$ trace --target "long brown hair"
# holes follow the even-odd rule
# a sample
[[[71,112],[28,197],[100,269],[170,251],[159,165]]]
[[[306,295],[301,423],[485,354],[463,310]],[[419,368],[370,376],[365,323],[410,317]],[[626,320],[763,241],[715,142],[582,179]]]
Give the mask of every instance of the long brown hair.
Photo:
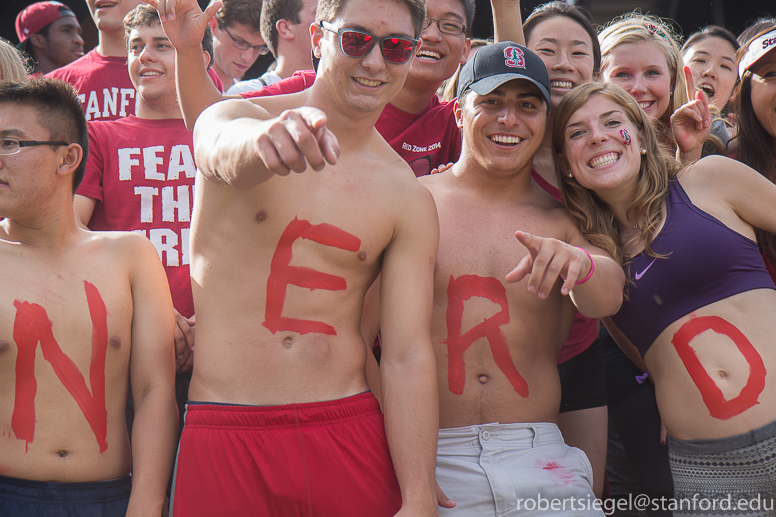
[[[627,209],[629,213],[633,213],[639,231],[636,238],[644,244],[645,252],[651,256],[659,256],[651,250],[650,241],[661,220],[661,206],[668,192],[670,180],[675,176],[678,166],[675,160],[660,143],[657,133],[650,119],[630,94],[622,88],[612,83],[603,84],[591,82],[580,86],[564,96],[556,112],[553,128],[553,145],[556,156],[565,151],[565,130],[571,116],[595,95],[601,95],[617,103],[639,132],[642,147],[646,150],[646,155],[642,156],[637,188]],[[621,229],[612,210],[594,192],[583,187],[574,179],[564,174],[560,163],[556,163],[556,172],[564,204],[579,228],[591,243],[603,249],[622,265],[631,259],[625,252],[621,239]]]
[[[733,93],[733,110],[737,118],[738,128],[738,133],[731,141],[732,155],[739,161],[756,170],[771,182],[776,184],[776,135],[769,134],[759,121],[752,105],[752,70],[746,70],[741,78]],[[758,243],[767,259],[772,265],[776,265],[776,235],[760,229],[755,228]],[[739,49],[738,54],[739,63],[755,39],[773,30],[776,25],[772,25],[762,30]]]

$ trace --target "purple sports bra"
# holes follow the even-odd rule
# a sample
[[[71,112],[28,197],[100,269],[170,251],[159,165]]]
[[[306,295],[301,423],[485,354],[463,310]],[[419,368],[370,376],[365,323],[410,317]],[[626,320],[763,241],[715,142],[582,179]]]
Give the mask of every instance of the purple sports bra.
[[[629,300],[623,302],[621,310],[611,319],[638,349],[643,357],[653,342],[666,327],[694,310],[745,291],[764,288],[776,289],[773,281],[767,271],[756,243],[724,225],[720,221],[693,205],[677,180],[670,182],[666,203],[666,220],[663,228],[651,244],[653,251],[667,258],[657,258],[640,253],[623,269],[633,282],[629,287]]]

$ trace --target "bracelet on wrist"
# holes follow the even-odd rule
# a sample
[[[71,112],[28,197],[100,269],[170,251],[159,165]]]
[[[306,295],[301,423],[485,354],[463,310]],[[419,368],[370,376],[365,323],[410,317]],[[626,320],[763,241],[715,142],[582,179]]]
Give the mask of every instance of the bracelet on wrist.
[[[575,285],[581,285],[587,282],[592,276],[595,270],[595,263],[592,257],[588,251],[579,247],[575,248],[582,251],[587,255],[590,260],[591,264],[590,269],[587,275],[583,278],[575,282]]]

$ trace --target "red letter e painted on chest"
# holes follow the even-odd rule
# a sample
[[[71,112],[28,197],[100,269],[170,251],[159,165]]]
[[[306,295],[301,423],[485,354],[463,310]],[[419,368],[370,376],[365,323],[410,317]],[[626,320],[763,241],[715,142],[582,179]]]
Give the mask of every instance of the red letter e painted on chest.
[[[529,394],[528,385],[513,363],[504,334],[500,327],[510,321],[508,304],[505,287],[495,278],[472,275],[463,275],[456,279],[451,276],[448,287],[448,305],[446,314],[448,355],[448,378],[449,388],[452,393],[459,395],[463,393],[465,382],[465,365],[463,357],[465,351],[474,341],[482,337],[487,339],[497,365],[510,381],[517,393],[525,399]],[[480,323],[461,336],[462,319],[464,308],[464,302],[473,297],[486,298],[502,307],[501,311]]]
[[[323,245],[357,253],[361,245],[360,239],[332,225],[326,224],[313,225],[309,222],[295,218],[285,229],[280,238],[271,262],[271,269],[267,284],[267,292],[264,327],[268,328],[273,334],[280,331],[292,331],[300,334],[319,333],[330,335],[337,335],[334,328],[323,322],[282,317],[287,285],[294,285],[312,290],[319,289],[334,291],[346,289],[347,285],[344,278],[328,274],[305,267],[290,266],[292,255],[292,244],[299,238],[311,240]]]

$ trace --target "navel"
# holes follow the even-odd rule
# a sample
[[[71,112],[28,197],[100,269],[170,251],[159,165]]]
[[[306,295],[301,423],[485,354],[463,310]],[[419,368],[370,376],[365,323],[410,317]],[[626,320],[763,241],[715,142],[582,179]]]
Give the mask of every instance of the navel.
[[[478,378],[479,382],[483,385],[487,383],[489,380],[488,376],[487,376],[483,374],[481,375],[479,375]]]

